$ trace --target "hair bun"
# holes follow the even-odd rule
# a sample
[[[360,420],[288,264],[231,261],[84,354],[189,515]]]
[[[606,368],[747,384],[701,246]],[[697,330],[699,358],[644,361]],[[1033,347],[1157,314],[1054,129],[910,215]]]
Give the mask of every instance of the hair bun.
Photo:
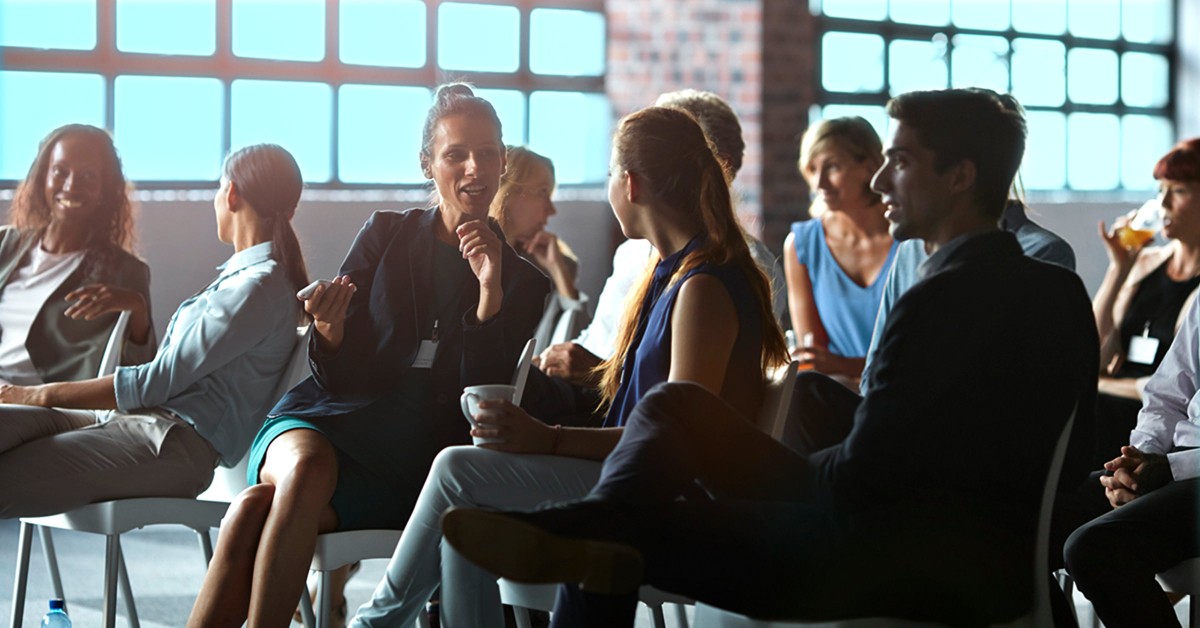
[[[450,83],[439,86],[436,92],[435,99],[438,102],[445,102],[455,98],[468,97],[473,97],[475,96],[470,85],[462,82]]]

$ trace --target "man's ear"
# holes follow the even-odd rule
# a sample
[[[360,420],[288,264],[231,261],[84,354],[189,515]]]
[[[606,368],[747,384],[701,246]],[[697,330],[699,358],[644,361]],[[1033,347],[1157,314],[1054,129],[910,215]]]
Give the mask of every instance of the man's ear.
[[[968,159],[961,159],[952,167],[951,188],[954,193],[963,193],[972,189],[975,185],[977,176],[977,172],[975,163]]]

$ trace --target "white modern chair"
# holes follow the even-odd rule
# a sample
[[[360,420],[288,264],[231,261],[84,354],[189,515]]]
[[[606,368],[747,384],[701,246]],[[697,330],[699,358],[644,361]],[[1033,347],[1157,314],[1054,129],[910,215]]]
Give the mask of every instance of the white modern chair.
[[[1034,598],[1032,607],[1026,615],[996,628],[1042,628],[1054,625],[1051,609],[1048,555],[1051,516],[1059,478],[1074,420],[1074,408],[1059,437],[1046,475],[1041,502],[1033,567]],[[940,628],[942,624],[887,618],[860,618],[828,622],[762,621],[697,602],[695,613],[696,628]]]
[[[778,440],[782,437],[797,374],[798,361],[794,361],[769,373],[759,413],[754,424],[761,430]],[[549,611],[553,609],[557,586],[519,583],[499,578],[501,601],[514,607],[517,628],[531,628],[529,610]],[[676,624],[682,628],[687,628],[688,624],[685,607],[695,603],[690,598],[660,590],[651,586],[642,586],[639,590],[639,601],[650,610],[654,628],[666,628],[664,607],[667,603],[675,606]]]
[[[1168,570],[1158,574],[1157,579],[1165,591],[1175,593],[1187,595],[1189,599],[1189,627],[1194,628],[1200,628],[1200,604],[1196,603],[1200,595],[1200,558],[1193,558],[1182,562]]]
[[[48,528],[55,528],[100,534],[106,537],[104,600],[104,628],[115,628],[117,588],[119,582],[129,624],[133,628],[140,626],[120,543],[120,536],[126,532],[151,525],[172,524],[186,526],[198,533],[206,564],[212,559],[212,544],[208,529],[218,528],[229,504],[226,500],[151,497],[122,499],[90,504],[64,513],[42,517],[21,518],[17,565],[12,605],[11,627],[18,628],[22,625],[33,529],[39,529],[48,568],[56,597],[65,598],[53,545]],[[306,364],[306,341],[307,327],[297,328],[297,344],[276,390],[279,396],[291,386],[297,370]],[[109,354],[115,353],[119,362],[120,345],[115,329],[103,362],[110,363]]]
[[[390,558],[396,549],[402,530],[370,529],[327,533],[318,535],[310,570],[318,572],[316,608],[315,612],[307,587],[303,590],[300,608],[305,628],[327,628],[327,620],[332,602],[332,593],[328,586],[329,572],[352,563],[373,558]],[[516,388],[513,402],[519,406],[536,347],[536,339],[529,339],[523,349],[514,372],[512,383]],[[427,628],[427,620],[423,614],[418,619],[418,627]]]

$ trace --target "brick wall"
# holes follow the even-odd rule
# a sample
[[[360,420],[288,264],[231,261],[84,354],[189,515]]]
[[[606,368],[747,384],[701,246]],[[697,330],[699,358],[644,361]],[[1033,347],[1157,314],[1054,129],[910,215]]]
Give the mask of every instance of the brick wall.
[[[808,193],[796,170],[798,139],[806,124],[816,70],[812,53],[813,22],[804,0],[608,0],[609,40],[607,89],[618,117],[652,103],[659,93],[690,87],[714,92],[729,101],[740,117],[747,148],[744,164],[734,185],[740,198],[739,213],[747,228],[778,252],[789,223],[801,216]]]

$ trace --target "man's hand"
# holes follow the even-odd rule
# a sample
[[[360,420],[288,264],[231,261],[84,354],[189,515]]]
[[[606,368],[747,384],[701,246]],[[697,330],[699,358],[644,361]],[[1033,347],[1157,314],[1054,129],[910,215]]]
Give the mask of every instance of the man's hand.
[[[24,386],[8,385],[0,385],[0,404],[8,404],[38,406],[46,406],[48,405],[45,393],[47,389],[47,385],[33,386]]]
[[[1131,446],[1126,446],[1121,448],[1121,456],[1104,464],[1107,474],[1100,479],[1111,505],[1115,508],[1130,502],[1140,496],[1162,487],[1174,479],[1166,455],[1144,453]]]
[[[579,345],[572,342],[554,344],[544,350],[539,357],[537,363],[538,367],[548,375],[560,377],[581,386],[595,386],[597,382],[592,370],[603,361]]]

